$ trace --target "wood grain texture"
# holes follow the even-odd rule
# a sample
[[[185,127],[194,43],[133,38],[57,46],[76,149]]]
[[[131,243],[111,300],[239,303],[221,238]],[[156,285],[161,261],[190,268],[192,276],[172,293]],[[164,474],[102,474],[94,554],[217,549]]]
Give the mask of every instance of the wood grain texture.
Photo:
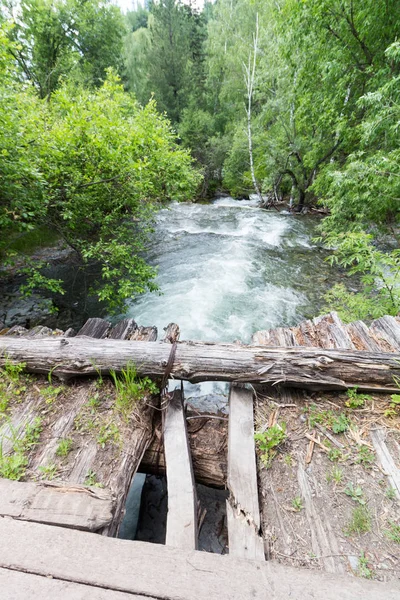
[[[260,521],[254,434],[253,399],[253,393],[245,388],[232,385],[230,390],[229,401],[228,469],[227,480],[227,486],[230,494],[227,503],[228,536],[229,542],[229,555],[237,557],[258,560],[264,560],[263,542],[260,532]]]
[[[370,431],[370,435],[379,461],[383,469],[387,475],[391,486],[395,491],[397,497],[400,501],[400,470],[397,466],[385,442],[385,430],[381,428]]]
[[[112,520],[114,506],[111,493],[107,490],[79,485],[59,482],[51,482],[41,483],[12,481],[5,479],[0,479],[0,515],[13,517],[17,519],[70,527],[83,530],[95,531],[110,524]]]
[[[0,518],[0,567],[23,571],[33,574],[134,594],[167,600],[286,600],[314,600],[318,598],[331,600],[398,600],[400,588],[399,583],[385,584],[356,578],[285,567],[272,561],[259,562],[195,551],[189,552],[161,545],[121,540],[63,528]]]
[[[0,587],[2,600],[46,600],[50,599],[59,600],[148,600],[148,597],[140,596],[122,592],[79,584],[13,570],[0,568]]]
[[[198,545],[197,516],[197,500],[185,417],[181,391],[175,390],[165,411],[164,424],[164,444],[168,493],[168,509],[166,533],[166,544],[172,546],[188,550],[196,549]]]
[[[197,382],[207,380],[220,380],[234,382],[266,383],[317,390],[333,390],[356,386],[361,389],[373,391],[397,391],[393,381],[394,376],[400,377],[400,353],[373,353],[339,349],[301,348],[275,348],[206,343],[178,342],[174,364],[171,374],[174,378]],[[5,336],[0,336],[0,366],[5,363],[5,358],[25,363],[28,371],[46,373],[52,370],[53,375],[73,376],[95,374],[98,370],[106,374],[112,369],[119,371],[131,361],[136,365],[139,374],[162,376],[169,357],[170,345],[163,342],[135,342],[119,340],[93,340],[85,337],[67,338],[44,338],[39,340]]]

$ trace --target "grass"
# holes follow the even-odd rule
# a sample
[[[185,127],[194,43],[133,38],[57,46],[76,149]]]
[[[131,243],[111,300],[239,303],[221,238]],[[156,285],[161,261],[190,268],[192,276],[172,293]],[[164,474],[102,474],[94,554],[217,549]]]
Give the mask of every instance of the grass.
[[[371,468],[372,466],[375,462],[376,456],[375,458],[375,453],[371,450],[366,445],[362,445],[358,447],[358,455],[356,459],[356,463],[361,464],[366,468]]]
[[[372,526],[371,516],[367,506],[365,505],[360,505],[353,509],[353,510],[351,519],[347,526],[344,530],[344,533],[349,536],[352,535],[360,535],[371,531],[371,524]]]
[[[28,459],[27,454],[33,447],[39,443],[42,427],[40,417],[36,417],[32,423],[27,425],[21,437],[14,427],[9,422],[10,437],[6,438],[12,441],[12,452],[7,454],[3,451],[3,437],[0,431],[0,477],[19,481],[25,476],[28,463]]]
[[[120,432],[118,426],[114,423],[105,423],[99,427],[99,428],[96,440],[99,445],[103,448],[109,443],[113,443],[117,445],[121,442],[120,436]]]
[[[333,481],[336,485],[341,483],[343,478],[343,469],[339,468],[338,466],[334,466],[329,473],[326,474],[326,478],[329,483]]]
[[[257,432],[254,436],[255,441],[256,439],[257,446],[261,453],[260,458],[264,465],[268,468],[270,467],[273,459],[276,455],[277,449],[286,439],[286,423],[282,421],[270,427],[264,432]]]
[[[85,485],[95,487],[104,487],[103,484],[99,483],[97,479],[97,475],[96,472],[90,469],[87,474],[85,480]]]
[[[400,524],[396,524],[396,523],[392,521],[390,522],[389,523],[389,529],[385,530],[384,532],[387,538],[396,543],[396,544],[400,544]]]
[[[52,480],[57,476],[58,472],[58,468],[56,464],[54,463],[50,463],[49,465],[43,466],[38,467],[38,469],[41,473],[42,475],[42,479],[51,480]]]
[[[58,386],[56,387],[52,385],[48,385],[47,387],[42,389],[40,393],[41,393],[41,395],[45,400],[46,404],[51,405],[65,389],[65,386]]]
[[[20,397],[27,389],[27,383],[29,380],[29,376],[23,374],[25,363],[13,363],[10,359],[6,357],[4,366],[0,370],[0,415],[6,415],[10,402],[16,398]]]
[[[359,576],[364,578],[371,579],[373,578],[374,574],[373,570],[369,568],[369,562],[365,554],[365,552],[361,552],[361,553],[358,560],[358,574]]]
[[[56,450],[56,455],[63,458],[67,456],[71,451],[73,447],[73,440],[69,438],[64,438],[62,439],[61,439],[58,446]]]
[[[292,501],[292,506],[296,512],[297,512],[301,511],[304,507],[302,498],[300,496],[296,496]]]
[[[155,394],[159,392],[157,386],[147,377],[142,378],[138,377],[136,366],[129,362],[124,370],[123,368],[118,376],[115,371],[109,371],[114,382],[117,394],[116,393],[115,408],[126,417],[131,412],[144,397],[150,394]]]
[[[385,494],[385,495],[389,500],[393,500],[392,501],[396,499],[396,491],[394,487],[390,486],[386,489]]]
[[[337,448],[331,448],[328,453],[328,459],[332,462],[336,462],[342,460],[343,456],[343,454],[341,450]]]

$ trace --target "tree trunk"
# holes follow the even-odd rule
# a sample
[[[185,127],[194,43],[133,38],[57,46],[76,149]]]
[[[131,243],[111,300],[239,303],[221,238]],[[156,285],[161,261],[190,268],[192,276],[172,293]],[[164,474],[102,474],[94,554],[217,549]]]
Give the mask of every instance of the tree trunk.
[[[302,347],[286,348],[274,348],[193,342],[178,342],[170,377],[195,382],[218,380],[232,382],[267,383],[316,390],[345,389],[356,386],[366,390],[387,391],[397,391],[393,377],[400,377],[400,353],[376,353]],[[139,375],[150,375],[156,378],[163,377],[170,357],[171,345],[161,342],[141,342],[104,339],[95,340],[85,337],[28,339],[0,336],[0,366],[11,360],[25,363],[27,370],[31,372],[48,373],[66,378],[82,375],[95,375],[99,372],[106,374],[112,370],[119,371],[130,363],[135,365]]]

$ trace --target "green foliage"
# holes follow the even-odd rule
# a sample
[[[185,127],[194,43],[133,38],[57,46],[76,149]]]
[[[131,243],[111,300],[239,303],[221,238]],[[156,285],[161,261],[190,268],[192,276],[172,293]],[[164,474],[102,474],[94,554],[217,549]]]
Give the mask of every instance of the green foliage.
[[[385,494],[385,496],[390,500],[395,500],[397,496],[395,487],[390,486],[386,489]]]
[[[292,501],[292,505],[293,509],[297,512],[301,511],[304,507],[303,502],[303,498],[302,500],[301,496],[296,496]]]
[[[366,503],[364,496],[364,493],[361,487],[359,486],[354,487],[352,482],[348,482],[348,483],[345,489],[344,488],[344,493],[349,496],[355,501],[357,502],[361,505],[365,505]]]
[[[40,417],[36,417],[30,425],[28,423],[24,431],[20,436],[9,420],[7,424],[10,435],[5,435],[4,430],[0,430],[0,477],[19,481],[25,476],[28,460],[27,454],[33,447],[39,443],[40,439],[40,435],[42,428]],[[12,449],[11,453],[6,454],[3,449],[4,438],[12,441]]]
[[[327,472],[326,478],[328,482],[332,482],[332,480],[335,484],[339,484],[342,482],[343,476],[343,469],[339,468],[340,467],[334,466],[328,474]]]
[[[99,445],[103,448],[105,448],[107,444],[111,443],[116,445],[120,444],[120,433],[118,427],[115,423],[104,423],[99,427],[96,440]]]
[[[26,390],[26,384],[29,379],[27,375],[22,375],[25,367],[25,363],[15,363],[6,357],[4,366],[0,370],[0,416],[6,413],[10,402],[21,396]]]
[[[391,395],[391,402],[389,403],[389,407],[386,409],[384,413],[386,417],[392,418],[398,416],[400,412],[400,394],[395,394]],[[398,381],[397,384],[398,386]]]
[[[187,151],[176,146],[174,134],[168,122],[158,114],[154,100],[142,109],[123,89],[115,73],[110,70],[103,85],[97,92],[66,84],[53,94],[50,103],[41,101],[25,90],[15,94],[14,86],[4,88],[5,100],[0,107],[0,137],[6,141],[6,146],[0,156],[0,231],[31,230],[38,225],[51,227],[75,251],[83,267],[95,264],[100,266],[100,280],[93,285],[92,293],[116,311],[123,309],[124,302],[149,289],[154,290],[155,270],[145,263],[142,254],[151,229],[154,211],[162,203],[191,198],[201,177],[192,167],[192,159]],[[36,264],[27,266],[29,278],[25,288],[26,293],[45,287],[54,292],[61,292],[60,281],[45,278]],[[6,252],[6,237],[0,236],[0,251]]]
[[[338,448],[330,448],[328,454],[328,459],[332,462],[334,462],[339,461],[343,459],[343,455],[342,451]]]
[[[57,476],[58,472],[58,468],[56,464],[54,463],[50,463],[47,465],[38,467],[38,470],[41,474],[41,478],[47,480],[51,481],[52,480]]]
[[[346,233],[327,237],[327,243],[331,246],[337,246],[330,259],[331,264],[336,264],[348,269],[350,274],[360,276],[363,287],[360,293],[349,293],[342,284],[337,284],[325,295],[325,300],[329,305],[325,308],[337,310],[342,319],[347,322],[352,320],[377,318],[385,314],[396,315],[400,310],[400,250],[385,252],[377,249],[373,243],[373,235],[362,232]]]
[[[400,544],[400,525],[395,523],[396,522],[391,521],[390,523],[389,521],[389,529],[385,530],[384,532],[387,537],[392,541],[398,544]]]
[[[376,459],[375,455],[373,451],[369,449],[369,447],[365,445],[361,445],[358,449],[358,455],[356,459],[356,462],[363,465],[366,468],[371,468],[373,464],[374,464]]]
[[[348,400],[345,403],[348,408],[356,409],[363,408],[366,402],[372,400],[372,396],[365,394],[361,394],[357,392],[357,388],[352,388],[347,391]]]
[[[369,579],[373,578],[374,574],[373,570],[369,567],[369,563],[368,559],[365,555],[365,552],[361,552],[361,553],[358,560],[358,572],[359,576]]]
[[[87,0],[83,2],[76,0],[22,0],[20,8],[20,16],[16,18],[12,38],[17,42],[12,53],[25,79],[31,82],[41,98],[49,97],[59,86],[63,78],[68,75],[84,82],[87,86],[99,85],[104,81],[106,69],[110,67],[118,68],[121,64],[122,39],[124,34],[124,22],[120,9],[113,5],[107,0]]]
[[[361,505],[353,509],[351,520],[343,532],[347,535],[360,535],[371,531],[371,515],[366,505],[365,504]]]
[[[282,421],[270,427],[264,432],[257,432],[254,437],[261,454],[260,458],[264,465],[268,468],[271,466],[273,458],[276,457],[277,449],[286,439],[286,423]]]
[[[41,396],[45,399],[46,403],[50,405],[54,403],[54,402],[65,389],[65,386],[59,386],[55,387],[55,386],[50,385],[46,387],[41,389]]]
[[[114,382],[116,389],[116,395],[115,406],[123,415],[127,416],[136,406],[140,402],[147,396],[151,394],[157,394],[159,391],[156,385],[147,377],[142,378],[138,377],[136,366],[132,364],[128,363],[125,369],[122,369],[119,376],[115,371],[109,371]]]
[[[103,487],[103,484],[99,483],[97,479],[97,475],[96,472],[90,469],[87,474],[85,480],[85,485],[95,487]]]
[[[61,439],[56,450],[56,455],[63,458],[67,456],[71,451],[73,447],[73,440],[70,438],[65,438]]]
[[[350,421],[348,417],[343,413],[340,413],[340,415],[334,418],[332,424],[332,431],[336,434],[343,433],[348,430],[348,429],[350,425]]]

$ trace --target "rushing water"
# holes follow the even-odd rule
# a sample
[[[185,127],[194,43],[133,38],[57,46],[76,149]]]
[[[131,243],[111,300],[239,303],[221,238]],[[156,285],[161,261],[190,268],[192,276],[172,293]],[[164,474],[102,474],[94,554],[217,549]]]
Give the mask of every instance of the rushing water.
[[[238,201],[227,197],[206,205],[192,204],[175,204],[159,213],[155,235],[148,257],[151,263],[158,266],[158,279],[161,295],[147,293],[129,306],[129,314],[140,324],[164,327],[171,321],[178,323],[181,329],[181,339],[249,342],[252,334],[257,330],[295,324],[304,317],[317,313],[321,305],[321,296],[331,275],[331,270],[324,261],[324,254],[312,242],[315,221],[309,218],[267,211],[257,208],[255,201]]]
[[[315,219],[307,217],[266,211],[257,207],[256,200],[240,201],[224,197],[209,204],[175,204],[159,213],[155,233],[148,255],[148,260],[158,267],[158,282],[161,294],[146,294],[130,304],[128,314],[142,325],[156,325],[162,335],[162,328],[172,321],[180,325],[182,339],[249,342],[253,333],[258,330],[293,325],[304,318],[318,314],[322,304],[322,294],[331,285],[334,273],[324,260],[325,254],[311,241],[315,231]],[[222,408],[226,402],[223,384],[210,383],[187,387],[186,394],[204,397],[202,408]]]

